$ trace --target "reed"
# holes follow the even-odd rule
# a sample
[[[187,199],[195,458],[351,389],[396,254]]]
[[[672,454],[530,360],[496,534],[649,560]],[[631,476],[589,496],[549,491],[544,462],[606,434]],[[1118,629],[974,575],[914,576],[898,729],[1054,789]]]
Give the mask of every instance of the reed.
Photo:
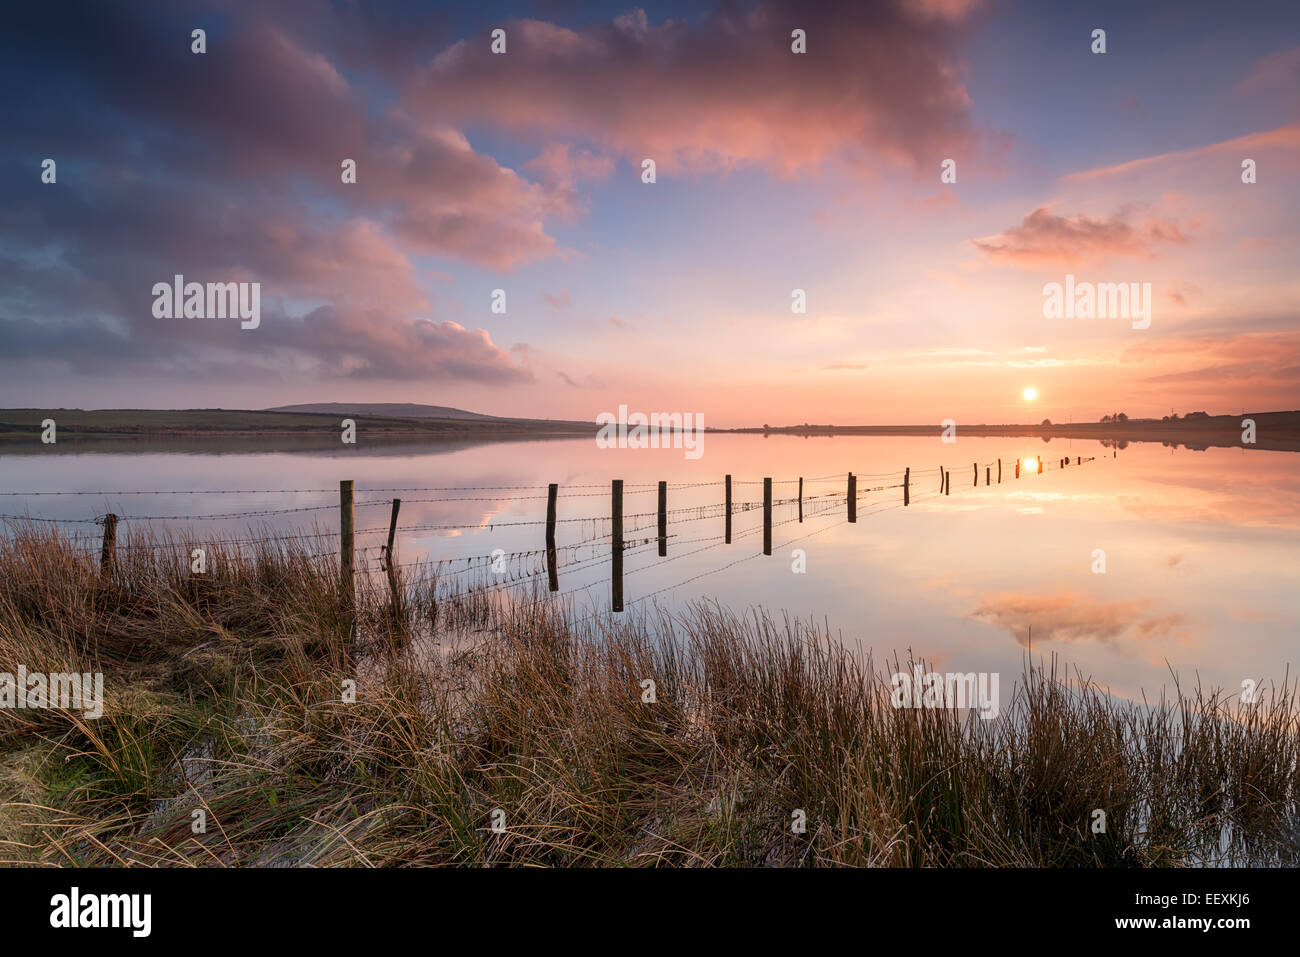
[[[102,577],[94,550],[52,529],[18,523],[0,534],[0,670],[104,672],[107,701],[98,721],[64,710],[0,710],[0,860],[12,864],[270,865],[831,866],[1178,866],[1210,863],[1295,864],[1299,856],[1300,706],[1288,677],[1250,707],[1212,690],[1172,688],[1152,703],[1119,699],[1055,662],[1026,665],[995,721],[955,710],[891,708],[888,676],[911,661],[875,662],[846,648],[824,625],[699,603],[680,615],[656,609],[586,619],[540,595],[510,600],[487,589],[453,592],[432,578],[401,578],[402,600],[394,610],[387,580],[358,578],[356,651],[350,645],[336,556],[314,555],[306,545],[207,546],[207,573],[190,573],[190,537],[121,539],[115,573]],[[1096,808],[1107,813],[1104,835],[1090,828]],[[644,679],[654,680],[655,703],[642,701]],[[797,811],[807,816],[804,834],[791,829]],[[206,830],[194,833],[195,810],[205,813]],[[504,812],[504,831],[492,830],[496,810]]]

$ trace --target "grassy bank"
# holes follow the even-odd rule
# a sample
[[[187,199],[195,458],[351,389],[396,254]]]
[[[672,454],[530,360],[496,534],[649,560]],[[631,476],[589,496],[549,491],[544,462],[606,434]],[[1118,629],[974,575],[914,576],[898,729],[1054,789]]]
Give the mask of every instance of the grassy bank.
[[[343,416],[323,413],[215,409],[161,410],[0,409],[0,439],[14,442],[39,441],[45,419],[55,420],[59,439],[159,436],[216,438],[240,436],[245,437],[323,436],[338,444]],[[547,420],[492,418],[480,419],[354,415],[358,433],[371,438],[410,436],[430,439],[455,438],[485,439],[553,435],[594,436],[595,424]]]
[[[115,574],[101,578],[96,556],[48,529],[9,525],[0,536],[0,671],[104,672],[106,704],[99,721],[61,710],[0,710],[0,860],[24,864],[307,865],[603,865],[1166,866],[1225,856],[1242,863],[1296,863],[1300,709],[1291,686],[1248,708],[1196,689],[1150,706],[1123,702],[1051,670],[1003,677],[1002,716],[991,722],[953,711],[893,709],[885,681],[898,663],[876,668],[820,631],[796,622],[702,606],[685,615],[578,621],[533,602],[505,604],[482,594],[449,599],[431,581],[408,581],[403,609],[394,614],[381,583],[365,583],[357,605],[358,642],[351,648],[333,558],[291,549],[209,550],[207,574],[191,575],[187,549],[124,540]],[[1089,829],[1095,808],[1107,812],[1105,834]],[[645,678],[655,680],[656,703],[642,703]],[[791,830],[794,812],[806,813],[806,833]],[[195,811],[205,812],[206,832],[194,833]],[[504,833],[491,830],[496,809],[504,812]],[[343,701],[347,681],[356,681],[355,703]]]

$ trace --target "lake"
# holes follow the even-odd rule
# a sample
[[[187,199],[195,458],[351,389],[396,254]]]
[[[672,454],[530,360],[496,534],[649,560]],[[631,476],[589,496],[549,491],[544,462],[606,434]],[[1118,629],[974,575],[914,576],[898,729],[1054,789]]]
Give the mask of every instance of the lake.
[[[0,513],[67,520],[94,545],[100,530],[88,520],[109,511],[124,517],[123,535],[147,526],[191,528],[205,538],[245,539],[254,534],[298,535],[320,529],[319,550],[337,550],[339,479],[355,481],[361,566],[374,571],[387,530],[391,497],[402,497],[395,556],[408,572],[436,569],[446,581],[486,582],[505,591],[546,585],[542,554],[548,482],[558,483],[559,591],[583,615],[609,607],[610,479],[624,480],[626,613],[708,599],[739,610],[757,606],[824,623],[844,640],[882,657],[913,652],[940,670],[1021,674],[1026,649],[1052,655],[1124,697],[1156,694],[1172,677],[1239,690],[1244,679],[1281,680],[1300,648],[1300,457],[1294,453],[1219,448],[1197,451],[1139,442],[1117,450],[1087,441],[960,437],[954,445],[928,437],[813,437],[707,434],[702,457],[689,460],[681,450],[601,449],[590,438],[490,443],[360,445],[333,450],[281,448],[273,441],[174,444],[106,440],[2,450]],[[668,559],[657,555],[656,482],[669,481]],[[762,556],[762,478],[774,478],[773,555]],[[733,475],[734,541],[723,543],[723,476]],[[845,483],[849,470],[858,474],[858,522],[846,522]],[[1014,462],[1041,455],[1053,470],[1014,480]],[[904,509],[897,482],[910,466],[912,503]],[[1003,482],[986,485],[983,465],[1003,461]],[[951,470],[951,495],[939,495],[941,465]],[[797,521],[798,477],[804,476],[804,521]],[[1064,455],[1085,463],[1055,470]],[[978,487],[972,482],[972,462],[981,462]],[[26,496],[33,491],[96,494]],[[291,493],[226,490],[302,489]]]

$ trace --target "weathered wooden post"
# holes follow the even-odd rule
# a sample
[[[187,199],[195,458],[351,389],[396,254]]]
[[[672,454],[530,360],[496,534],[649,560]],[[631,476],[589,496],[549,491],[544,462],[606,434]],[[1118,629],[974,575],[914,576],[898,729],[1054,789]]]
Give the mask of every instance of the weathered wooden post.
[[[385,570],[387,575],[394,610],[398,609],[400,604],[394,557],[393,553],[397,523],[401,502],[400,498],[393,498],[387,543],[383,552]]]
[[[725,477],[725,543],[730,544],[732,540],[732,476],[728,473]]]
[[[112,576],[115,570],[116,544],[116,533],[118,518],[117,514],[109,513],[104,516],[103,525],[104,529],[101,553],[101,576],[106,577]]]
[[[614,612],[623,612],[623,480],[613,480],[611,512],[612,532],[611,558],[612,572],[612,608]]]
[[[1018,479],[1020,478],[1021,468],[1021,463],[1020,459],[1017,459],[1015,465],[1015,478]]]
[[[991,471],[991,467],[986,467],[986,487],[991,484],[990,477]]]
[[[973,463],[973,468],[974,472],[973,477],[973,485],[977,487],[978,485],[978,463]]]
[[[848,486],[847,490],[848,500],[848,521],[851,523],[856,523],[856,501],[857,497],[856,488],[856,477],[851,471],[848,475]]]
[[[1037,462],[1037,470],[1038,474],[1042,474],[1044,465],[1043,466],[1044,461],[1042,456],[1039,456]]]
[[[350,657],[352,644],[355,637],[355,526],[353,480],[340,480],[340,586],[342,594],[344,620]]]
[[[398,516],[402,499],[394,498],[392,504],[387,542],[383,549],[382,556],[385,570],[393,563],[393,549]]]
[[[910,503],[910,467],[905,469],[903,488],[904,492],[904,507],[908,506]]]
[[[944,495],[950,495],[950,470],[945,470],[944,477]]]
[[[667,481],[660,481],[658,485],[658,555],[662,557],[667,555]]]
[[[548,487],[548,498],[545,541],[549,591],[553,592],[558,591],[558,574],[555,532],[557,509],[558,483],[550,483]]]
[[[800,475],[798,482],[798,519],[799,523],[803,523],[803,477]]]
[[[997,461],[998,469],[998,484],[1002,484],[1002,462],[999,457]]]
[[[763,555],[771,555],[772,498],[772,481],[771,477],[764,477],[764,486],[763,527]]]

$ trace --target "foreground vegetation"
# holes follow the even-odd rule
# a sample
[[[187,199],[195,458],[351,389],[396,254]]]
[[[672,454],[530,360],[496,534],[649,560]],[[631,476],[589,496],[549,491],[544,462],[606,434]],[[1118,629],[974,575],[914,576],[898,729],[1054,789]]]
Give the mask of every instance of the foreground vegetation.
[[[123,541],[116,570],[101,577],[97,556],[51,530],[11,524],[0,537],[0,671],[104,672],[106,703],[99,721],[61,710],[0,710],[0,861],[44,865],[613,865],[1172,866],[1219,861],[1293,865],[1297,860],[1300,718],[1294,687],[1285,685],[1251,708],[1199,689],[1150,704],[1122,702],[1051,667],[1027,671],[994,722],[948,710],[893,710],[882,670],[804,624],[701,606],[684,615],[578,620],[538,601],[503,603],[484,593],[449,598],[430,581],[406,582],[404,607],[394,613],[383,582],[361,586],[354,645],[333,557],[271,547],[240,553],[209,547],[207,574],[191,575],[187,550],[138,539]],[[1106,832],[1093,834],[1094,810],[1106,811]],[[655,681],[655,703],[642,702],[645,678]]]

